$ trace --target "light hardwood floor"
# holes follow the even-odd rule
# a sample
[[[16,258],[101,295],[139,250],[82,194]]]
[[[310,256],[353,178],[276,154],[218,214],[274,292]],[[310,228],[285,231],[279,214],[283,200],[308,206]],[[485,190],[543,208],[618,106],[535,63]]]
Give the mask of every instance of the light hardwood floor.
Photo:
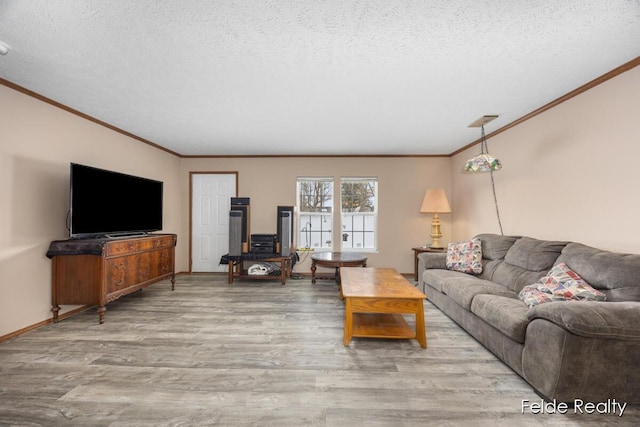
[[[106,322],[99,326],[95,308],[0,343],[0,425],[83,426],[176,426],[209,425],[306,426],[535,426],[640,425],[640,407],[627,408],[623,417],[608,415],[521,414],[522,400],[541,401],[530,386],[431,304],[425,304],[428,345],[426,351],[414,340],[353,339],[349,347],[343,347],[343,307],[335,283],[292,279],[283,287],[278,282],[238,281],[229,286],[224,275],[180,275],[173,293],[166,281],[107,305]]]

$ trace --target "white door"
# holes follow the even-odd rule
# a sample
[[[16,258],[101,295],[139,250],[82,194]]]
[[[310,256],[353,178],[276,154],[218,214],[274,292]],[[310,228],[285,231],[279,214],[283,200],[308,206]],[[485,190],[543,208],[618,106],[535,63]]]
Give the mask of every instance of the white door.
[[[192,180],[192,234],[191,238],[192,244],[192,259],[191,272],[225,272],[228,266],[219,264],[221,256],[228,253],[229,215],[231,197],[236,197],[236,174],[194,173],[190,176]]]

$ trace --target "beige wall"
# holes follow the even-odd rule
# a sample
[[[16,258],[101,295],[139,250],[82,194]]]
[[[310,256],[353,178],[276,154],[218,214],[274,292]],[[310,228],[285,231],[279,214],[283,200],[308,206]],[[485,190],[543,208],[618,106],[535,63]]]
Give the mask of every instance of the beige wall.
[[[418,213],[426,188],[444,188],[448,194],[450,190],[450,159],[445,157],[433,158],[266,158],[182,159],[181,170],[183,201],[183,214],[186,219],[182,232],[188,236],[189,200],[189,172],[212,171],[238,171],[239,196],[251,197],[251,233],[276,233],[277,205],[296,205],[296,179],[300,176],[311,177],[315,176],[334,177],[338,183],[339,177],[356,176],[378,177],[379,199],[379,224],[378,252],[368,254],[368,265],[372,267],[392,267],[403,273],[413,273],[413,247],[426,244],[429,238],[431,216]],[[451,237],[450,215],[441,215],[444,244]],[[310,271],[310,261],[302,255],[303,262],[296,267],[295,271],[303,273]]]
[[[640,253],[640,192],[638,185],[640,158],[640,67],[637,67],[488,140],[489,151],[503,161],[503,170],[494,173],[504,234],[526,235],[538,238],[576,241],[609,250]],[[462,172],[464,162],[478,152],[479,148],[475,147],[454,157],[452,163],[454,239],[464,239],[480,232],[499,232],[488,174],[469,175]],[[489,124],[486,129],[488,133],[495,129]]]
[[[69,200],[69,163],[75,162],[165,181],[164,226],[166,232],[178,232],[183,220],[179,205],[179,158],[4,86],[0,84],[0,116],[3,120],[0,129],[0,198],[2,202],[0,209],[0,336],[28,327],[51,317],[51,261],[44,256],[51,240],[68,238],[65,221]],[[179,252],[179,264],[185,264],[184,253]]]

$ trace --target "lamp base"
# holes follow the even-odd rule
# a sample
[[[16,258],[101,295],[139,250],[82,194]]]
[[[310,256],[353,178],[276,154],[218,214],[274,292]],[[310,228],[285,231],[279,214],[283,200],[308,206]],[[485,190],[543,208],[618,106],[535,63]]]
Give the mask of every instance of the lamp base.
[[[437,213],[434,213],[432,222],[431,227],[431,232],[430,236],[432,239],[431,245],[427,245],[431,248],[436,249],[441,249],[443,248],[440,242],[440,238],[443,236],[441,232],[440,225],[440,221]]]

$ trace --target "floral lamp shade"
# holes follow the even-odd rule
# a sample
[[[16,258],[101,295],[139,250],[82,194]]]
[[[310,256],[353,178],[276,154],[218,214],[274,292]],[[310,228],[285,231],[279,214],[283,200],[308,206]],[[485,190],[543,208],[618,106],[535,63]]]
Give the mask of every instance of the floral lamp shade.
[[[489,154],[484,153],[476,156],[466,162],[465,167],[465,171],[470,172],[487,172],[499,170],[503,167],[499,159]]]

